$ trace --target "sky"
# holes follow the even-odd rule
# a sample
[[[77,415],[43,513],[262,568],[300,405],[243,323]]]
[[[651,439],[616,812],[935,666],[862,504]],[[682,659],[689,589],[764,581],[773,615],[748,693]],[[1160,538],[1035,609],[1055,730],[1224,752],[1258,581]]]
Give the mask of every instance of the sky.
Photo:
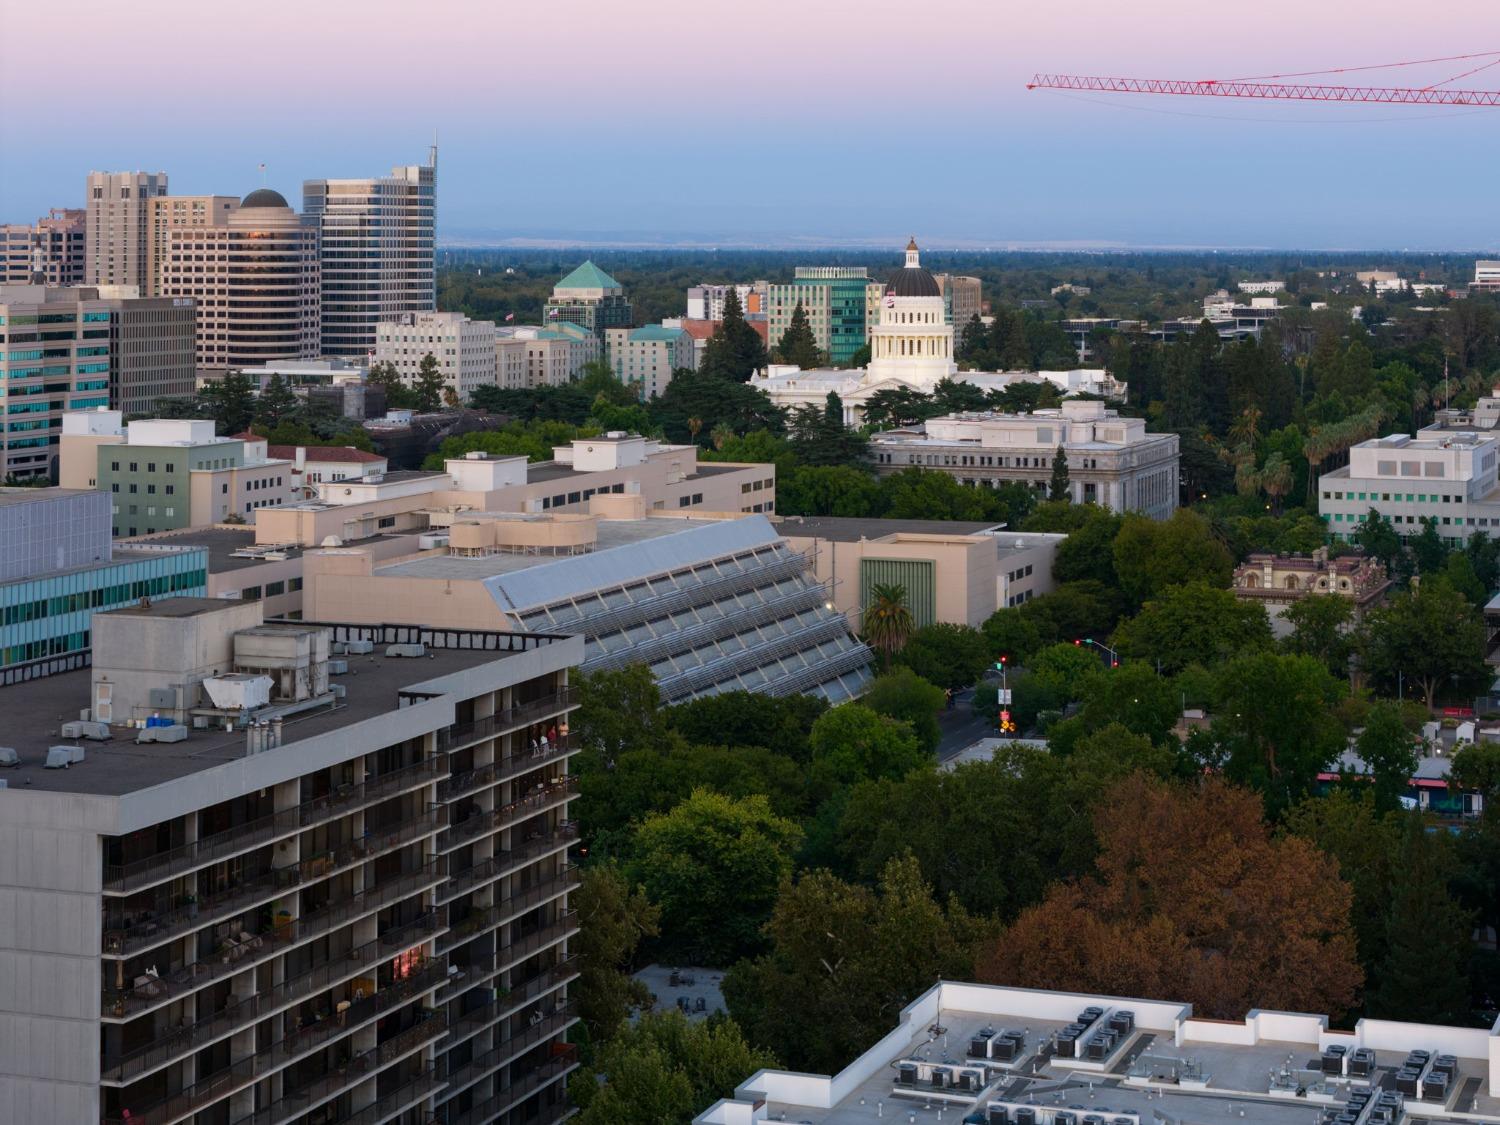
[[[0,46],[0,221],[28,221],[52,207],[81,205],[88,170],[167,170],[173,193],[243,194],[266,182],[299,206],[303,178],[368,176],[423,159],[436,131],[440,243],[571,242],[774,246],[903,242],[910,233],[932,247],[1085,245],[1478,250],[1500,248],[1500,109],[1352,106],[1025,90],[1033,71],[1168,78],[1232,78],[1500,50],[1500,14],[1493,0],[1261,0],[1247,8],[1184,0],[907,0],[313,0],[205,6],[201,0],[20,0],[7,6]],[[1345,75],[1349,84],[1427,85],[1492,59]],[[1500,90],[1500,64],[1454,85]]]

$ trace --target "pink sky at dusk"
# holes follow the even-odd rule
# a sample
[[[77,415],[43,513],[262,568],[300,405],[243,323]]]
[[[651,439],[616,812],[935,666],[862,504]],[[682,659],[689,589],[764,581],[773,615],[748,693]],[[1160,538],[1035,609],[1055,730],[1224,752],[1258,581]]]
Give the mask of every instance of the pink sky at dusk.
[[[1500,113],[1152,98],[1086,98],[1023,88],[1033,70],[1148,77],[1225,78],[1500,49],[1500,14],[1492,0],[1413,5],[1407,0],[1265,0],[1248,8],[1192,2],[1020,4],[997,0],[667,0],[500,3],[263,0],[246,6],[158,0],[135,3],[9,3],[0,48],[0,217],[18,219],[76,199],[90,167],[167,169],[174,190],[241,192],[255,186],[264,159],[273,185],[296,198],[303,177],[371,174],[421,157],[435,127],[442,143],[441,212],[445,229],[656,228],[675,219],[700,230],[871,232],[941,221],[946,237],[1169,240],[1177,223],[1186,241],[1216,241],[1196,197],[1215,192],[1240,205],[1281,210],[1263,221],[1226,224],[1221,243],[1307,243],[1325,206],[1331,241],[1483,245],[1500,241],[1494,205],[1441,219],[1328,202],[1391,174],[1441,193],[1500,178]],[[1464,69],[1463,63],[1349,76],[1349,83],[1421,85]],[[82,34],[68,55],[35,48],[75,25]],[[1500,89],[1500,65],[1460,85]],[[909,200],[890,196],[894,170]]]

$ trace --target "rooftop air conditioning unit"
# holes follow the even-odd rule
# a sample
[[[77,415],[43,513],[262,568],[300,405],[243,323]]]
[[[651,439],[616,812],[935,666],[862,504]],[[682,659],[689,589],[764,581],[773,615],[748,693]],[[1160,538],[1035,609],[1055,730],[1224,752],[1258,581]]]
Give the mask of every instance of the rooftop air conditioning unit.
[[[340,683],[334,683],[329,685],[330,691],[333,696],[338,699],[344,699],[347,694],[347,689],[345,685]]]
[[[341,675],[348,673],[348,661],[345,659],[330,659],[328,662],[328,671],[330,675]]]
[[[187,726],[180,724],[171,724],[159,726],[143,728],[139,731],[135,740],[137,744],[149,742],[168,743],[181,742],[187,740]]]
[[[418,643],[410,643],[408,644],[391,644],[386,647],[385,656],[389,658],[396,657],[419,658],[426,654],[426,648],[424,644]]]
[[[374,643],[366,639],[354,639],[345,643],[348,655],[366,655],[374,652]]]
[[[44,767],[48,769],[66,769],[76,762],[82,762],[84,758],[84,751],[82,747],[63,746],[53,746],[48,749]]]
[[[8,747],[0,747],[0,767],[18,767],[20,763],[18,754],[14,748]]]
[[[62,737],[73,739],[88,739],[98,741],[103,741],[111,739],[111,732],[108,724],[100,722],[78,720],[62,724],[60,731]]]

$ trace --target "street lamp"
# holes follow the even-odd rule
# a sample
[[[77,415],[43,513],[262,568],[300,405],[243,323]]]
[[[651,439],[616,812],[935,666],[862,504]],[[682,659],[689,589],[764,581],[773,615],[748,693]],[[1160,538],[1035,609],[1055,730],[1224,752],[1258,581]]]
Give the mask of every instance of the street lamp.
[[[1084,638],[1080,640],[1075,639],[1075,645],[1083,645],[1099,649],[1108,655],[1111,668],[1118,667],[1120,662],[1117,651],[1102,642],[1097,641],[1092,638]]]

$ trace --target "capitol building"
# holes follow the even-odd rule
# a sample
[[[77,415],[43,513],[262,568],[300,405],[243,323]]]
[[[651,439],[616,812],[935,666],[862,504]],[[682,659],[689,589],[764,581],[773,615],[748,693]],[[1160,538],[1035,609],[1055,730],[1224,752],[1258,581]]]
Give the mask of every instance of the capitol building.
[[[773,365],[753,377],[751,385],[766,393],[776,405],[786,408],[805,406],[823,407],[830,392],[837,393],[843,402],[846,424],[859,425],[867,402],[879,390],[904,388],[930,395],[944,378],[966,383],[988,392],[1020,382],[1052,382],[1063,395],[1089,392],[1120,399],[1125,389],[1101,370],[1076,370],[1061,372],[960,372],[955,357],[955,328],[948,320],[942,290],[935,276],[920,264],[920,251],[914,239],[906,246],[904,266],[890,274],[880,306],[880,321],[869,329],[870,362],[866,368],[806,370],[795,366]]]

